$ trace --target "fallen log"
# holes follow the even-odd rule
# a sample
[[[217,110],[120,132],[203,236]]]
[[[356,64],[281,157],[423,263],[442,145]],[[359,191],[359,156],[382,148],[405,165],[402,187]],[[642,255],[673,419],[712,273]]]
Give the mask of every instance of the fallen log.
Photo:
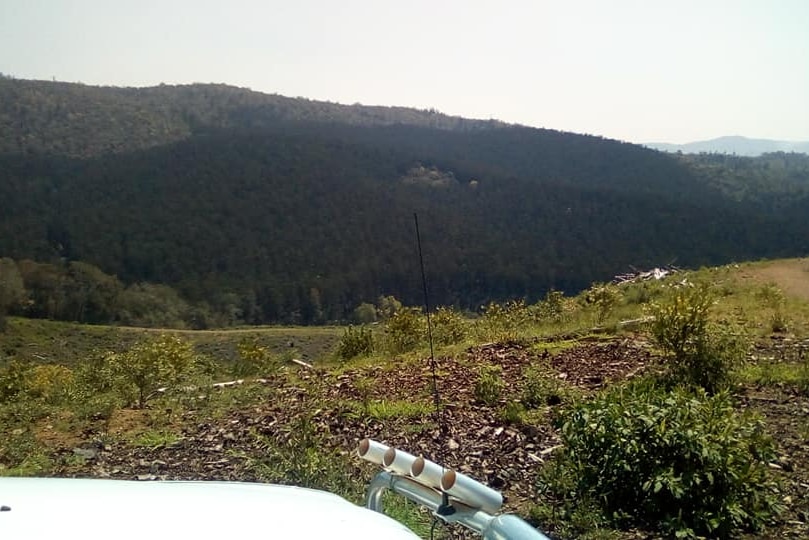
[[[311,364],[299,359],[294,359],[294,357],[291,361],[296,364],[307,369],[314,369],[314,366]]]

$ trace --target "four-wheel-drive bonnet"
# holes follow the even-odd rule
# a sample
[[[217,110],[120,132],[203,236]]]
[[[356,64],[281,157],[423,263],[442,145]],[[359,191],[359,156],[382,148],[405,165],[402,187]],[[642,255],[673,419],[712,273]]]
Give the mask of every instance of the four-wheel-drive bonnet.
[[[41,539],[80,540],[146,538],[154,540],[188,538],[198,540],[236,538],[355,539],[360,537],[370,539],[413,540],[419,537],[400,523],[384,515],[353,504],[332,493],[296,487],[235,482],[142,482],[121,480],[39,478],[0,478],[0,539]]]

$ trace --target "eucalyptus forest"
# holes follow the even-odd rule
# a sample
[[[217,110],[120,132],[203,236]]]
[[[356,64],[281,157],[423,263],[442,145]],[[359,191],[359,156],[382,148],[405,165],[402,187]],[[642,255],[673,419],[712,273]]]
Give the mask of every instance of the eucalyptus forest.
[[[768,154],[755,159],[713,154],[677,155],[603,138],[444,115],[436,111],[338,104],[264,94],[222,85],[162,86],[150,88],[116,88],[0,78],[0,253],[5,291],[0,294],[0,312],[83,322],[195,328],[268,323],[318,324],[351,321],[357,307],[389,295],[411,305],[421,301],[413,213],[421,221],[426,271],[435,303],[474,312],[489,302],[520,298],[532,303],[552,290],[574,293],[629,269],[669,265],[694,268],[740,260],[802,255],[809,249],[809,157],[803,154]]]

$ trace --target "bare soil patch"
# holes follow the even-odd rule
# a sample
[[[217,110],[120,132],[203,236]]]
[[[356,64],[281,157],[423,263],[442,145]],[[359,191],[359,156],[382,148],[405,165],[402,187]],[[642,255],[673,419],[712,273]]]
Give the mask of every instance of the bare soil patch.
[[[773,261],[768,263],[746,267],[740,270],[739,276],[742,280],[761,284],[774,283],[783,290],[786,295],[805,300],[809,300],[809,258]]]
[[[68,429],[62,429],[62,425],[69,422],[70,418],[63,414],[61,417],[55,418],[47,417],[37,422],[33,427],[33,432],[36,439],[47,447],[53,449],[63,449],[72,448],[82,443],[82,435],[74,432]]]

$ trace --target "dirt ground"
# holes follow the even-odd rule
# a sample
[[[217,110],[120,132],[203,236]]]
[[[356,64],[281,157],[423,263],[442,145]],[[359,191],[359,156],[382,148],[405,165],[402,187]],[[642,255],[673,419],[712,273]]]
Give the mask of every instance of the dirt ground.
[[[783,290],[786,295],[804,300],[809,300],[809,258],[774,261],[770,263],[741,268],[738,275],[742,281],[750,281],[761,284],[774,283]]]
[[[214,420],[187,410],[180,439],[156,448],[136,447],[114,440],[94,444],[104,433],[85,432],[84,448],[96,449],[82,454],[85,460],[69,460],[59,475],[153,479],[259,480],[251,463],[262,458],[260,440],[272,440],[276,444],[294,444],[296,420],[306,419],[335,450],[348,454],[366,436],[464,472],[504,493],[507,510],[523,510],[535,499],[534,488],[537,468],[559,447],[559,437],[550,420],[533,426],[508,424],[501,415],[502,405],[521,394],[524,370],[531,365],[546,365],[559,379],[588,392],[611,382],[636,376],[655,364],[655,357],[643,340],[625,338],[586,342],[552,355],[518,344],[486,345],[470,349],[464,358],[439,358],[437,382],[444,406],[440,417],[369,419],[344,404],[380,400],[431,403],[431,373],[428,362],[408,363],[389,370],[378,367],[350,369],[337,375],[301,369],[294,384],[280,376],[261,385],[267,399],[255,406]],[[763,535],[748,538],[809,538],[809,399],[785,388],[745,388],[739,404],[762,414],[779,447],[779,459],[770,466],[781,483],[787,509],[776,526]],[[473,390],[481,366],[500,365],[505,386],[500,403],[491,407],[476,403]],[[355,475],[369,480],[376,470],[357,458]],[[54,448],[55,455],[71,456],[77,448]],[[553,406],[539,413],[553,416]]]

